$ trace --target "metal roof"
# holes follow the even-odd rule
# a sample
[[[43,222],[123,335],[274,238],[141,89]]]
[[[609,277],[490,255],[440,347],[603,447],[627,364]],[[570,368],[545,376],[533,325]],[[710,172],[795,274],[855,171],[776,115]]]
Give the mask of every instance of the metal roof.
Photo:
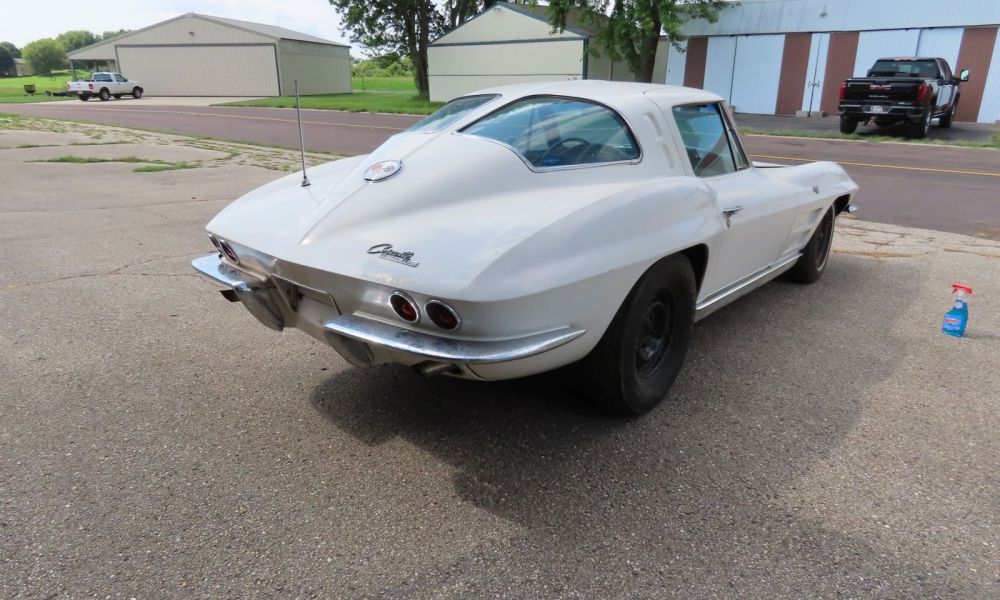
[[[285,39],[346,47],[350,47],[344,44],[277,26],[257,23],[227,18],[206,15],[194,13],[190,13],[185,16],[193,16],[217,22],[234,27],[247,30],[277,39]]]
[[[276,26],[194,13],[188,13],[133,31],[127,32],[91,45],[80,48],[67,53],[68,58],[72,59],[76,55],[100,46],[107,45],[113,48],[116,43],[136,34],[147,31],[178,20],[192,17],[251,32],[278,40],[284,39],[343,47],[351,46],[322,38]],[[113,51],[108,58],[114,59]]]

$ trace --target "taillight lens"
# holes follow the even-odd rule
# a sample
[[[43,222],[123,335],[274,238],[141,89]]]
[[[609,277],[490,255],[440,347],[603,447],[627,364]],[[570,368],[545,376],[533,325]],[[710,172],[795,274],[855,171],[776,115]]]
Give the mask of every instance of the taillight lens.
[[[416,304],[407,296],[400,292],[394,292],[390,297],[389,302],[395,313],[403,320],[409,322],[416,322],[419,318],[419,311]]]
[[[426,314],[434,324],[443,329],[448,330],[454,330],[458,328],[461,323],[459,316],[451,307],[437,300],[430,300],[425,307]]]
[[[844,100],[846,96],[847,87],[847,83],[843,82],[840,86],[840,90],[839,95],[840,100]]]
[[[919,87],[917,93],[917,102],[920,103],[924,102],[927,98],[931,88],[927,83],[922,83]]]
[[[239,259],[236,253],[226,241],[222,240],[218,240],[218,246],[225,256],[234,263],[239,264]]]

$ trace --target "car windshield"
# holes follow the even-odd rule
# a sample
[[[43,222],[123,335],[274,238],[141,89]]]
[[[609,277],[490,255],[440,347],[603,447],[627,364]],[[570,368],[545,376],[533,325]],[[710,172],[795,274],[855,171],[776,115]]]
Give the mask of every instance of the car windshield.
[[[498,141],[520,154],[527,163],[536,168],[547,168],[637,160],[640,155],[640,149],[632,133],[620,115],[605,106],[587,100],[558,97],[531,97],[516,101],[488,115],[465,128],[462,132]]]
[[[902,77],[934,79],[939,77],[939,71],[935,60],[878,60],[869,71],[869,77]]]
[[[498,97],[498,94],[485,94],[457,98],[447,103],[443,107],[411,126],[405,131],[412,132],[434,132],[443,130],[476,108]]]

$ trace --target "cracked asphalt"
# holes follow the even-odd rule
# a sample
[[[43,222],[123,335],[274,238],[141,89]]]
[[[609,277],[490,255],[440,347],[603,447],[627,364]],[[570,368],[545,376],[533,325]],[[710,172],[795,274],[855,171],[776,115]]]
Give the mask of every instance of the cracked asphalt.
[[[2,598],[997,598],[1000,590],[1000,243],[963,236],[841,218],[828,273],[812,287],[775,282],[697,325],[689,357],[669,401],[643,419],[606,419],[572,395],[560,374],[498,384],[422,378],[404,368],[355,369],[305,334],[270,332],[192,273],[188,261],[208,251],[202,225],[236,196],[280,175],[276,158],[246,161],[212,150],[112,133],[100,139],[75,131],[0,131],[0,594]],[[125,141],[139,158],[202,161],[198,168],[137,174],[133,164],[27,162],[67,154],[106,158],[112,141]],[[938,332],[954,280],[975,288],[968,337],[951,339]]]

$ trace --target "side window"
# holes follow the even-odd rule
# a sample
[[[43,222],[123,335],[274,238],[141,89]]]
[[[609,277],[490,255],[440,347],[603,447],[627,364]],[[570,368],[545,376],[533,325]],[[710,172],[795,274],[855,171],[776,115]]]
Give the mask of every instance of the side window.
[[[724,115],[732,152],[733,152],[737,170],[742,170],[749,167],[750,165],[735,126],[735,117],[731,107],[727,103],[723,105],[725,107]]]
[[[600,104],[580,99],[542,96],[526,98],[514,102],[486,116],[463,129],[463,133],[499,141],[516,151],[532,166],[540,169],[579,165],[608,163],[637,160],[640,155],[640,148],[624,120],[614,111]]]
[[[711,177],[735,172],[737,168],[727,133],[728,126],[717,103],[677,106],[673,108],[673,113],[695,175],[699,177]]]
[[[953,73],[950,68],[950,65],[945,60],[939,61],[941,74],[941,78],[945,80],[946,82],[950,82],[954,77]]]
[[[126,78],[119,74],[115,74],[117,75],[114,75],[116,81],[121,82],[126,82],[127,80]]]
[[[112,80],[110,75],[106,74],[99,74],[94,76],[93,80],[96,82],[109,82]]]

